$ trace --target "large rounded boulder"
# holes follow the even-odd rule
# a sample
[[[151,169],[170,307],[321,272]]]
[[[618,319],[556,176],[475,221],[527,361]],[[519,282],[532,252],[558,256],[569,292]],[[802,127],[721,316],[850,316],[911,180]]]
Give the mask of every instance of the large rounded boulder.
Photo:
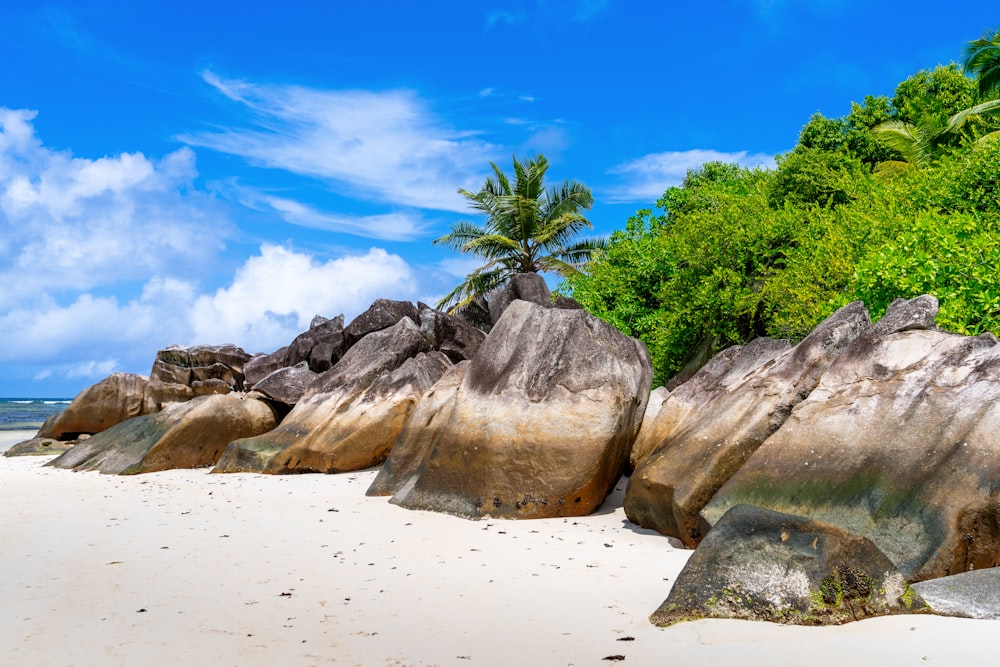
[[[1000,346],[991,334],[970,337],[937,330],[933,324],[938,302],[926,296],[893,304],[885,316],[847,348],[826,373],[810,396],[796,407],[782,427],[763,444],[702,511],[702,519],[710,526],[735,504],[749,503],[834,524],[873,540],[911,582],[1000,565]]]
[[[442,353],[434,351],[417,326],[409,317],[405,316],[388,328],[370,333],[355,344],[333,368],[317,377],[278,428],[261,436],[234,441],[220,459],[215,472],[261,472],[274,474],[306,472],[333,473],[368,468],[385,460],[405,421],[422,394],[431,387],[451,364]]]
[[[458,385],[442,387],[439,409],[408,425],[406,432],[422,455],[422,461],[407,461],[405,468],[413,472],[399,487],[391,501],[407,508],[441,511],[467,517],[533,518],[589,514],[600,505],[621,475],[644,412],[653,373],[645,346],[583,311],[554,309],[519,300],[511,303],[465,369],[441,381]]]
[[[709,527],[699,514],[715,493],[782,424],[794,407],[814,389],[822,375],[851,342],[870,326],[869,316],[862,303],[856,302],[842,308],[822,323],[795,347],[782,351],[781,345],[759,343],[749,345],[721,367],[719,390],[691,392],[684,389],[690,382],[695,388],[701,383],[697,375],[677,389],[664,403],[658,415],[670,424],[665,438],[654,451],[639,462],[629,482],[624,503],[626,513],[633,522],[679,539],[688,547],[695,547]],[[670,417],[671,408],[682,414]],[[689,400],[678,400],[686,391]]]
[[[45,422],[37,434],[35,438],[51,438],[57,440],[71,440],[82,434],[96,434],[124,421],[143,414],[144,398],[149,380],[144,376],[128,373],[115,373],[79,393],[65,410],[55,415]]]
[[[231,393],[198,397],[186,402],[171,404],[160,412],[141,416],[125,421],[82,442],[52,461],[49,465],[76,470],[97,470],[105,473],[130,474],[178,468],[195,468],[213,466],[231,440],[265,432],[274,428],[277,422],[273,410],[265,402]]]

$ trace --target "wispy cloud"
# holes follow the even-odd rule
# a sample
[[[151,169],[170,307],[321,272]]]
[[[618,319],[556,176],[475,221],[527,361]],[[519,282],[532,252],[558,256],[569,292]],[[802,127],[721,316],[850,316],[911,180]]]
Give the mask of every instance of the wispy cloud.
[[[224,254],[227,236],[236,232],[227,215],[232,211],[195,185],[195,153],[186,147],[155,160],[136,152],[91,159],[47,148],[35,132],[33,111],[0,109],[0,373],[16,370],[21,378],[72,383],[95,381],[113,370],[148,372],[156,349],[174,343],[234,343],[253,351],[270,351],[288,343],[317,314],[355,316],[378,297],[409,299],[440,288],[434,278],[417,271],[400,257],[379,248],[320,258],[276,244],[264,244],[257,254],[241,262],[228,280],[217,273],[229,263]],[[367,224],[379,238],[403,238],[420,232],[420,218],[402,213],[353,218],[330,215],[288,199],[258,195],[257,206],[295,224],[342,230]]]
[[[368,238],[397,241],[408,241],[421,236],[429,226],[419,214],[400,212],[360,216],[326,212],[304,203],[242,186],[229,186],[226,190],[243,205],[256,210],[274,213],[289,224],[325,231],[343,233]]]
[[[317,90],[293,85],[265,85],[223,78],[206,71],[203,79],[229,99],[253,110],[256,118],[255,127],[235,127],[222,131],[187,134],[181,138],[187,143],[244,158],[257,166],[281,169],[322,180],[335,190],[383,203],[436,210],[465,211],[465,202],[456,192],[458,188],[471,188],[482,178],[484,164],[503,151],[478,137],[477,132],[454,129],[428,109],[428,104],[412,91]]]
[[[705,163],[714,161],[740,164],[746,167],[770,167],[774,165],[774,156],[765,154],[753,154],[746,151],[734,152],[722,152],[713,150],[694,149],[685,151],[672,151],[649,154],[610,169],[608,173],[616,175],[623,183],[607,188],[602,198],[609,203],[650,202],[660,198],[667,188],[681,184],[688,171],[699,167]]]

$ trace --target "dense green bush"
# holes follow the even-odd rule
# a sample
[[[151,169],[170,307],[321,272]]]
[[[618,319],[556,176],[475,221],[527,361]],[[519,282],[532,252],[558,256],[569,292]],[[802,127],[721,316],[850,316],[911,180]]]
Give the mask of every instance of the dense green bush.
[[[861,158],[842,145],[830,150],[802,146],[780,159],[776,170],[746,170],[733,165],[710,164],[691,172],[680,187],[669,189],[657,203],[658,211],[641,210],[592,260],[589,274],[569,279],[564,287],[591,312],[647,343],[661,384],[687,366],[698,366],[720,349],[764,335],[798,340],[836,309],[855,299],[863,299],[877,318],[894,298],[933,293],[941,302],[940,326],[960,333],[1000,333],[1000,139],[953,148],[933,165],[890,177],[875,176]]]

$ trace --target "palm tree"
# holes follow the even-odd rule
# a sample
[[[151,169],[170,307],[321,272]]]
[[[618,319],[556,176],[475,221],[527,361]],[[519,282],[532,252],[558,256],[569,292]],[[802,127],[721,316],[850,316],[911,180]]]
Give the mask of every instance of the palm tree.
[[[964,68],[966,72],[972,74],[977,78],[980,94],[985,97],[989,94],[1000,90],[1000,29],[991,34],[987,32],[981,38],[968,42],[965,49],[965,55]]]
[[[545,188],[544,179],[550,163],[543,155],[523,162],[514,157],[513,164],[515,177],[513,185],[496,163],[490,162],[494,174],[477,193],[462,189],[458,192],[468,199],[473,209],[486,215],[486,222],[480,225],[470,221],[460,221],[451,226],[451,232],[433,241],[435,245],[444,245],[464,254],[470,254],[485,260],[485,264],[468,275],[466,279],[438,303],[438,308],[450,308],[452,312],[462,309],[476,298],[504,285],[510,278],[519,273],[552,271],[564,277],[577,274],[596,249],[604,247],[604,239],[572,240],[585,228],[592,228],[591,222],[580,212],[591,208],[593,199],[590,189],[579,182],[566,180],[559,187]]]
[[[957,141],[964,143],[979,143],[995,138],[1000,134],[984,117],[1000,109],[1000,99],[981,103],[960,111],[950,116],[938,115],[926,115],[915,124],[897,120],[885,122],[871,129],[880,140],[903,156],[901,161],[893,160],[880,163],[876,168],[876,173],[886,175],[931,165],[951,146]]]

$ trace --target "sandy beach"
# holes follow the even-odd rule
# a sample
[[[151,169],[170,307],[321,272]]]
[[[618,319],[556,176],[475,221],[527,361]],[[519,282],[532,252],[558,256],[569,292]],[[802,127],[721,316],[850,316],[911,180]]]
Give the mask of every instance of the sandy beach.
[[[439,514],[408,511],[364,494],[375,471],[329,476],[212,475],[203,470],[180,470],[126,477],[43,468],[49,457],[0,458],[0,572],[0,665],[598,665],[607,663],[693,665],[719,660],[744,665],[895,665],[979,663],[994,652],[1000,622],[921,616],[882,618],[832,628],[808,628],[733,621],[697,621],[660,630],[646,618],[662,601],[690,553],[627,521],[621,507],[623,483],[597,514],[584,518],[531,521],[469,521]],[[34,433],[0,433],[0,451]]]

